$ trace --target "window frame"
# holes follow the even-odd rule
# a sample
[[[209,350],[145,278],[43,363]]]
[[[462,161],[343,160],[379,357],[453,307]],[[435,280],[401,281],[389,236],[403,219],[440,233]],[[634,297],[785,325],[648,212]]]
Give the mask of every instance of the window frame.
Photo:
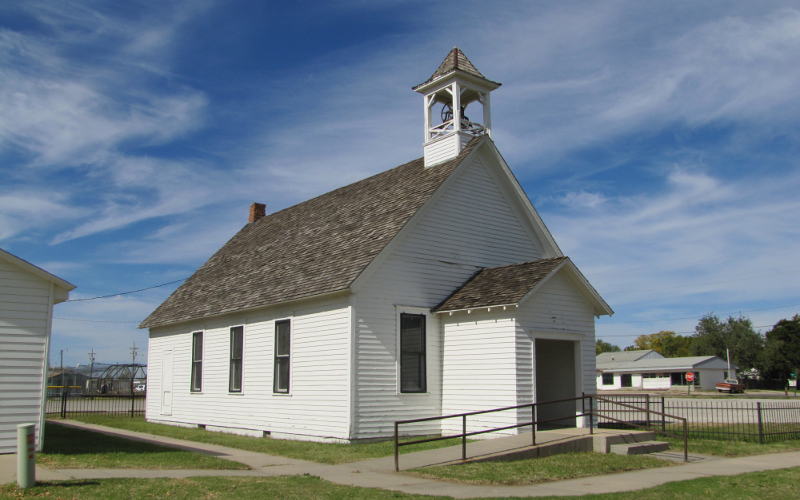
[[[429,371],[428,368],[428,353],[429,349],[428,342],[429,338],[428,333],[428,327],[430,323],[430,315],[428,309],[406,307],[397,309],[397,357],[396,361],[397,369],[397,392],[403,395],[424,394],[428,394],[428,386],[427,379]],[[422,349],[421,354],[422,359],[419,365],[419,371],[418,375],[420,379],[419,389],[411,390],[404,389],[403,366],[403,359],[404,355],[403,346],[403,316],[417,316],[422,318],[422,338],[421,345]]]
[[[190,393],[202,393],[202,388],[203,376],[202,369],[204,354],[204,331],[201,330],[192,332],[191,336],[190,369]],[[199,350],[199,359],[196,358],[197,352],[197,344],[198,338],[200,343]]]
[[[245,330],[244,325],[234,325],[229,328],[229,378],[228,393],[239,394],[243,392],[243,370]],[[239,358],[234,358],[234,330],[239,328],[241,337],[240,344],[240,349],[241,353]],[[234,388],[234,363],[238,361],[239,366],[238,377],[238,388]]]
[[[601,376],[601,385],[606,386],[610,385],[614,385],[614,374],[612,373],[602,373]],[[610,377],[610,382],[606,382],[607,377]]]
[[[286,395],[291,393],[291,377],[292,371],[291,366],[292,322],[290,317],[274,321],[273,354],[273,394],[280,395]],[[278,327],[283,324],[287,324],[289,329],[288,332],[288,339],[287,354],[278,354]],[[284,359],[287,366],[287,372],[285,384],[285,390],[278,387],[280,366],[284,363]]]

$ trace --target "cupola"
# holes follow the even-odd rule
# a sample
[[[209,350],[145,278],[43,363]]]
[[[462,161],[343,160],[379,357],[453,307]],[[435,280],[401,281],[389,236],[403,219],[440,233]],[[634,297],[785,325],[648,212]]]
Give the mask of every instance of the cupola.
[[[502,84],[486,79],[458,47],[452,49],[429,79],[412,88],[424,96],[424,163],[426,168],[453,158],[458,155],[471,138],[485,134],[491,136],[490,92]]]

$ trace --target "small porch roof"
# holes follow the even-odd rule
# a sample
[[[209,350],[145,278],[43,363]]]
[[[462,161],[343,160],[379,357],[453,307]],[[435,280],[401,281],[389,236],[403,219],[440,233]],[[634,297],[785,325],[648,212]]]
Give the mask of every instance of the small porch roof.
[[[568,257],[563,256],[480,270],[445,300],[432,310],[437,313],[453,312],[479,308],[517,305],[532,294],[552,276],[563,269],[571,273],[577,280],[583,291],[590,299],[597,315],[606,314],[614,314],[612,310],[588,282]]]

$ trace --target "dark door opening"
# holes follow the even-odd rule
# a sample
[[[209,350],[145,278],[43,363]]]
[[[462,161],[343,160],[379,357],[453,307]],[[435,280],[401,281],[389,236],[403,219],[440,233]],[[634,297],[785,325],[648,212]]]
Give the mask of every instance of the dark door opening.
[[[575,362],[575,342],[569,341],[542,339],[535,339],[536,402],[544,402],[572,398],[576,396],[577,392]],[[574,400],[564,402],[537,406],[537,420],[549,420],[549,422],[540,424],[539,428],[575,427],[576,423],[575,418],[577,404]]]

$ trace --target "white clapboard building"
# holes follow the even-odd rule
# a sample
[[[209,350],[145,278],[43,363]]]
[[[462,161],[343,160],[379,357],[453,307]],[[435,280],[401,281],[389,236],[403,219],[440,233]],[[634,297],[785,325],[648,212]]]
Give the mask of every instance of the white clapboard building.
[[[653,350],[635,350],[631,351],[609,352],[599,354],[596,359],[597,379],[597,389],[604,390],[632,389],[637,390],[661,390],[689,384],[704,390],[715,390],[715,384],[729,378],[735,378],[737,366],[715,356],[665,357]],[[694,381],[688,382],[685,375],[689,372],[693,373]]]
[[[391,436],[394,421],[571,397],[595,390],[594,317],[613,312],[568,257],[564,256],[491,139],[490,93],[500,85],[484,77],[458,48],[451,51],[430,79],[414,88],[425,100],[423,157],[266,216],[262,204],[252,204],[249,222],[140,325],[149,329],[149,379],[146,417],[150,421],[256,435],[302,439],[344,441]],[[502,425],[531,418],[527,410],[492,415],[474,425]],[[406,429],[414,433],[438,433],[447,425],[436,421]],[[559,410],[575,415],[574,405]]]
[[[47,367],[52,320],[53,305],[67,300],[69,291],[75,288],[72,284],[0,248],[0,453],[14,453],[16,449],[17,424],[36,424],[37,449],[41,450],[43,443],[44,409],[46,393]]]

